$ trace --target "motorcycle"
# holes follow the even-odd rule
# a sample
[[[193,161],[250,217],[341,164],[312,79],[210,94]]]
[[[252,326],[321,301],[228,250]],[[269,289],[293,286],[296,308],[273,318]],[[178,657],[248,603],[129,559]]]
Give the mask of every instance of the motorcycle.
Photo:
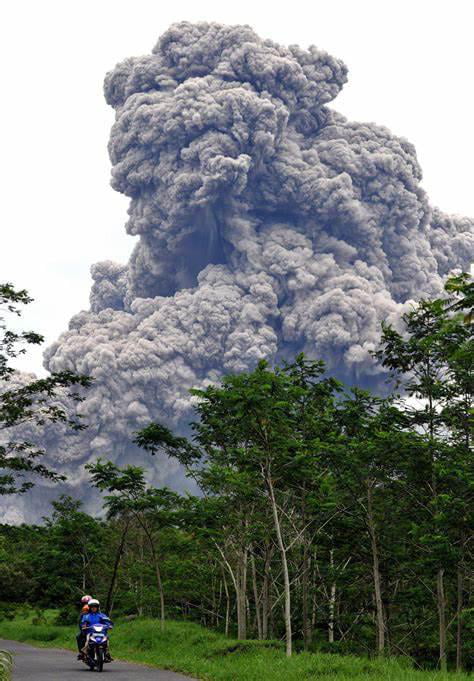
[[[85,652],[83,660],[86,665],[88,665],[91,671],[97,670],[98,672],[102,672],[104,663],[106,659],[108,648],[108,632],[109,626],[105,624],[95,624],[90,627],[85,647]]]

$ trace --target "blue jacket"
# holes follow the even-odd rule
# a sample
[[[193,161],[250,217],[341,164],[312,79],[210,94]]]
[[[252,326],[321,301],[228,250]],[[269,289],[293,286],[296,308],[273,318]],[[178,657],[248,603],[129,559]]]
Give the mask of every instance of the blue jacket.
[[[106,625],[108,629],[113,627],[113,623],[108,616],[101,612],[93,613],[90,612],[81,618],[81,628],[86,630],[93,626],[93,625],[102,624]]]

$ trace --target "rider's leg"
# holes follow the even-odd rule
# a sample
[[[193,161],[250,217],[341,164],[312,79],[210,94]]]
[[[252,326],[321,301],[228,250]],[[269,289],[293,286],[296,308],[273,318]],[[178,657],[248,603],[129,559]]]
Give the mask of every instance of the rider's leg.
[[[81,631],[77,634],[76,638],[78,649],[78,659],[82,659],[83,652],[82,650],[85,644],[86,636],[85,632]]]
[[[79,653],[80,652],[84,646],[86,638],[86,636],[85,632],[81,631],[77,634],[76,639]]]
[[[110,643],[111,642],[107,641],[107,647],[105,653],[104,661],[107,662],[112,662],[113,658],[111,657],[110,648]]]

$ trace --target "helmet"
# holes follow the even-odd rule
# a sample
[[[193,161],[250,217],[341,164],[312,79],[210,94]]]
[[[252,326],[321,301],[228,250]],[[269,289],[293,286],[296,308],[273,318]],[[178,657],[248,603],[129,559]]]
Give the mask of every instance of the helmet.
[[[81,598],[81,603],[86,604],[88,604],[92,599],[92,597],[90,595],[86,595]]]
[[[100,608],[100,602],[96,599],[91,598],[88,603],[89,608],[94,607]]]

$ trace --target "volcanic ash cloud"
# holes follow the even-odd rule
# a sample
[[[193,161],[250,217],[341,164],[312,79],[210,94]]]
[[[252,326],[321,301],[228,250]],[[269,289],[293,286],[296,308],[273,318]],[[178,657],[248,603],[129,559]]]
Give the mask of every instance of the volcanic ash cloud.
[[[373,124],[350,122],[327,106],[337,95],[348,78],[345,64],[317,48],[284,47],[260,38],[248,27],[186,22],[173,25],[160,39],[150,55],[126,59],[105,76],[105,98],[117,112],[109,143],[113,187],[131,198],[126,232],[140,237],[127,266],[107,261],[92,266],[91,308],[73,317],[68,330],[45,353],[45,365],[51,372],[67,368],[96,377],[81,410],[90,426],[86,432],[65,439],[57,430],[47,434],[51,456],[60,458],[66,470],[75,470],[87,460],[103,454],[122,463],[137,455],[130,445],[130,434],[153,418],[178,427],[188,421],[190,401],[187,389],[216,380],[222,373],[252,368],[260,358],[281,359],[302,351],[325,360],[345,380],[377,384],[382,374],[372,358],[382,320],[396,323],[412,299],[440,294],[444,278],[452,268],[467,269],[474,258],[474,233],[472,220],[448,216],[432,209],[420,184],[421,172],[412,144]],[[179,473],[166,462],[160,462],[154,479],[168,481]]]

